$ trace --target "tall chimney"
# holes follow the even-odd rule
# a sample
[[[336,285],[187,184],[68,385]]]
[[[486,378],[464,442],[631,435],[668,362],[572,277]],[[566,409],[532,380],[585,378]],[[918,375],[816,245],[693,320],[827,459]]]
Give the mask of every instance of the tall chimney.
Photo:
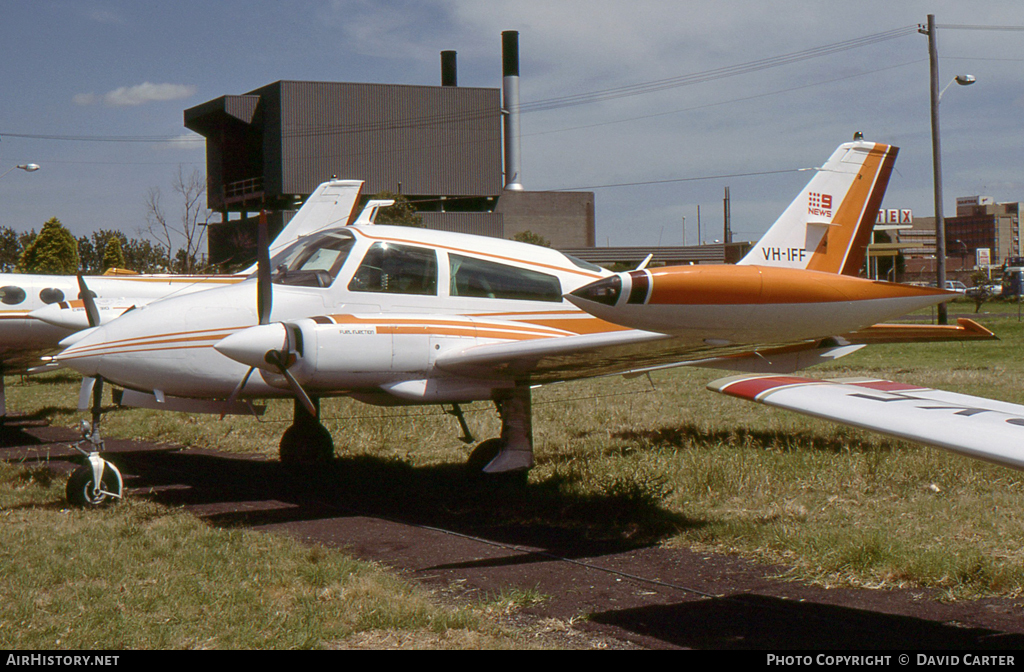
[[[518,31],[504,31],[502,35],[503,65],[503,102],[504,126],[505,190],[522,191],[520,156],[521,151],[520,138],[519,67]]]
[[[441,86],[457,86],[457,51],[440,51],[441,63]]]

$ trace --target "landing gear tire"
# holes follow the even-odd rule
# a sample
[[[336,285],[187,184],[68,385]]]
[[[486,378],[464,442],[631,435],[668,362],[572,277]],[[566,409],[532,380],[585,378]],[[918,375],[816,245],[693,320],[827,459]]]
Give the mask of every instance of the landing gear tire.
[[[471,477],[480,478],[487,476],[483,470],[500,452],[504,444],[500,438],[492,438],[480,442],[473,450],[470,454],[466,463],[466,468],[468,473]]]
[[[525,469],[495,473],[484,472],[484,468],[496,458],[505,446],[505,441],[500,438],[493,438],[481,442],[474,448],[466,462],[466,468],[467,478],[471,481],[484,483],[494,486],[509,486],[513,488],[525,487],[528,481],[529,470]]]
[[[333,440],[329,432],[321,424],[294,424],[287,429],[282,436],[279,447],[279,454],[281,463],[290,466],[303,466],[320,465],[330,462],[334,456],[334,449]]]
[[[120,491],[118,480],[110,468],[104,468],[102,474],[99,487],[96,487],[94,474],[91,466],[87,464],[79,467],[73,472],[67,483],[66,490],[66,496],[69,503],[74,506],[81,508],[98,508],[107,506],[119,499],[111,494]]]

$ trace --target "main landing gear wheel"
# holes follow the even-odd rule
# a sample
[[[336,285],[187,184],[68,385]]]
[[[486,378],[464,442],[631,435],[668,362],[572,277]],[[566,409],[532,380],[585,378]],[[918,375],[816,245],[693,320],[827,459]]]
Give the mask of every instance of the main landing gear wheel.
[[[508,486],[515,488],[525,487],[528,483],[529,469],[525,468],[496,472],[489,472],[484,469],[495,460],[506,447],[506,441],[501,438],[491,438],[478,444],[469,455],[465,465],[467,481],[501,487]]]
[[[299,400],[295,401],[293,424],[284,432],[279,445],[279,455],[282,463],[291,466],[308,466],[329,463],[334,458],[334,447],[333,440],[329,432],[319,421],[319,398],[312,400],[317,412],[315,416],[310,414]]]
[[[333,440],[329,432],[322,425],[318,424],[306,425],[294,424],[285,431],[280,441],[279,452],[281,462],[290,466],[315,465],[329,462],[334,456]]]
[[[532,426],[532,408],[530,386],[524,383],[496,395],[495,402],[502,424],[500,437],[483,441],[473,450],[467,462],[467,468],[471,479],[484,479],[489,481],[519,485],[526,485],[529,471],[534,465]]]
[[[492,438],[481,442],[473,449],[468,458],[466,464],[466,468],[470,476],[479,478],[485,475],[484,469],[502,450],[504,443],[500,438]]]

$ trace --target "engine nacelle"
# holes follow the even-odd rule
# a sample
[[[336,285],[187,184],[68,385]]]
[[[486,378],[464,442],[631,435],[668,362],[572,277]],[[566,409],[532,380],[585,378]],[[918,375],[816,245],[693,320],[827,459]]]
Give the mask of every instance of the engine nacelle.
[[[237,361],[258,368],[267,384],[283,389],[289,385],[267,353],[273,351],[284,353],[289,372],[309,394],[316,395],[377,388],[401,400],[414,403],[439,403],[491,398],[494,389],[512,386],[511,381],[456,378],[436,370],[434,364],[439,355],[454,348],[461,349],[502,340],[486,320],[457,316],[390,314],[324,316],[253,327],[227,337],[215,346],[217,350]],[[488,329],[477,329],[480,322],[487,322]]]

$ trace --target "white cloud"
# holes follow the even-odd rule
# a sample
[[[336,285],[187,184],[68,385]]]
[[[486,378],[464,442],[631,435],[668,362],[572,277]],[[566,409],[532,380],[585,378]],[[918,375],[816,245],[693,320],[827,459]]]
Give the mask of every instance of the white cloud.
[[[107,9],[98,8],[88,10],[87,15],[92,21],[103,24],[118,25],[127,25],[127,22],[121,14]]]
[[[191,132],[187,132],[173,139],[154,147],[158,149],[189,150],[204,149],[206,139],[201,135]]]
[[[90,105],[102,102],[105,106],[112,107],[135,106],[151,102],[159,102],[183,99],[190,97],[196,93],[196,87],[192,85],[166,84],[155,84],[146,82],[142,84],[130,87],[121,87],[101,95],[93,93],[81,93],[73,96],[73,102],[78,105]]]

